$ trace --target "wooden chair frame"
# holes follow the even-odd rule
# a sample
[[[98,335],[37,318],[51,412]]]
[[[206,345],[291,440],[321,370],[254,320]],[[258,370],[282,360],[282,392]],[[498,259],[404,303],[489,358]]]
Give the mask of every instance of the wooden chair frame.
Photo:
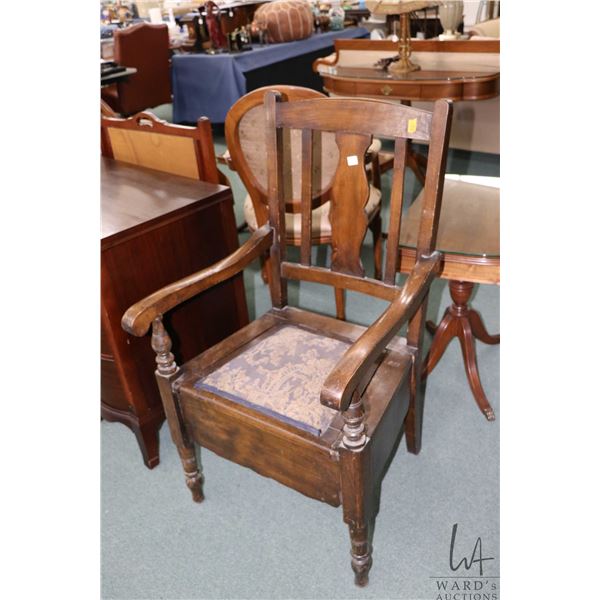
[[[230,185],[227,179],[217,168],[210,121],[206,116],[198,119],[196,127],[185,126],[172,124],[160,119],[150,112],[144,111],[127,118],[108,117],[103,114],[101,118],[102,132],[102,155],[115,159],[108,131],[111,128],[136,132],[148,132],[192,139],[198,173],[198,179],[206,182]]]
[[[344,521],[350,526],[351,563],[357,585],[366,585],[372,562],[372,536],[382,478],[404,428],[408,450],[416,454],[420,451],[423,406],[420,385],[422,342],[429,286],[440,269],[440,254],[434,251],[442,197],[451,108],[450,102],[441,100],[435,104],[433,113],[373,100],[314,98],[289,103],[277,92],[266,93],[269,219],[236,252],[213,266],[163,288],[130,308],[123,317],[122,325],[129,334],[143,337],[152,326],[152,346],[157,356],[157,380],[171,432],[181,458],[187,484],[195,501],[203,501],[203,475],[194,450],[196,443],[316,499],[343,508]],[[320,403],[336,411],[330,426],[318,436],[208,390],[199,389],[193,384],[244,347],[281,325],[304,327],[325,337],[347,340],[350,344],[326,379],[320,393]],[[163,314],[199,293],[234,276],[269,249],[271,260],[270,288],[273,308],[260,318],[186,364],[178,366],[171,351],[171,341],[162,321]],[[360,259],[360,247],[368,226],[364,207],[369,196],[364,157],[373,135],[395,139],[395,158],[387,254],[384,281],[366,278]],[[335,131],[340,157],[332,188],[332,268],[311,266],[311,170],[313,130]],[[367,328],[287,306],[287,279],[310,281],[363,293],[391,302],[374,324]],[[430,142],[423,209],[417,245],[418,259],[402,287],[395,286],[407,143],[410,138]],[[283,180],[282,139],[284,128],[302,129],[302,237],[299,264],[286,260],[285,203]],[[394,339],[398,331],[408,322],[408,335],[405,345]]]

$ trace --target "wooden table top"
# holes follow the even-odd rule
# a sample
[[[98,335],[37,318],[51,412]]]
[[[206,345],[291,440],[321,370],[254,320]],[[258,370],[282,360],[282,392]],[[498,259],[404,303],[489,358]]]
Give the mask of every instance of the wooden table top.
[[[394,73],[374,66],[378,60],[391,57],[398,54],[398,44],[388,41],[358,40],[336,40],[334,56],[316,60],[312,69],[322,77],[324,87],[328,93],[349,96],[382,97],[415,101],[431,101],[441,98],[456,100],[484,100],[498,96],[500,92],[500,69],[498,59],[499,43],[460,41],[446,42],[423,40],[411,42],[413,53],[411,60],[421,66],[420,70],[402,74]]]
[[[468,100],[485,100],[499,95],[500,87],[500,74],[498,70],[480,68],[473,70],[421,70],[402,75],[398,75],[374,68],[329,66],[318,69],[323,81],[326,92],[341,95],[371,97],[386,97],[417,101],[433,101],[439,98],[447,98],[455,101]]]
[[[321,72],[325,74],[345,78],[350,78],[393,81],[444,81],[463,80],[494,79],[498,77],[500,73],[498,69],[475,64],[465,68],[445,69],[440,67],[435,69],[430,68],[401,74],[396,73],[373,67],[330,66],[322,68]]]
[[[157,222],[189,209],[199,201],[232,193],[228,187],[196,180],[123,163],[102,156],[101,161],[101,182],[102,238],[103,242],[120,234],[153,221]]]
[[[500,255],[500,201],[499,178],[492,178],[473,176],[460,176],[460,180],[451,176],[445,179],[443,196],[436,248],[444,253],[493,259],[497,259]],[[400,242],[402,246],[415,247],[416,243],[422,208],[423,193],[421,192],[402,219]]]

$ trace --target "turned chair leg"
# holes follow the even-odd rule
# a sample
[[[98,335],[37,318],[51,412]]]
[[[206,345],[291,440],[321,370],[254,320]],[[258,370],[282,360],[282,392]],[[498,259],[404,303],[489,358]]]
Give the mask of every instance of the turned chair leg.
[[[360,587],[365,587],[369,581],[369,572],[372,566],[372,546],[370,542],[371,526],[366,523],[349,524],[351,543],[351,566],[355,576],[355,584]]]
[[[469,282],[449,281],[450,292],[453,303],[445,312],[443,319],[437,327],[431,322],[426,323],[428,330],[434,334],[430,350],[425,360],[425,365],[422,372],[423,378],[430,374],[441,358],[449,343],[454,337],[458,338],[461,346],[467,379],[478,407],[489,422],[495,420],[495,414],[487,399],[480,380],[475,349],[475,338],[487,344],[499,344],[501,335],[489,335],[478,312],[467,306],[475,284]]]
[[[204,500],[203,487],[204,479],[201,468],[198,463],[194,447],[178,446],[177,449],[182,463],[187,485],[191,492],[192,496],[194,502],[200,503]]]
[[[349,526],[351,542],[351,566],[355,576],[355,585],[362,587],[367,585],[372,564],[372,552],[371,537],[373,532],[374,512],[370,450],[364,422],[365,411],[360,396],[356,393],[348,409],[343,415],[344,420],[342,444],[340,448],[340,456],[342,472],[342,500],[344,520]]]
[[[193,501],[200,503],[204,500],[203,487],[204,478],[196,457],[194,444],[188,438],[177,404],[177,399],[173,390],[173,382],[179,374],[179,369],[171,352],[172,342],[163,324],[161,315],[154,319],[152,326],[152,347],[156,354],[157,369],[155,374],[161,398],[172,438],[177,449],[182,463],[187,487],[191,490]]]

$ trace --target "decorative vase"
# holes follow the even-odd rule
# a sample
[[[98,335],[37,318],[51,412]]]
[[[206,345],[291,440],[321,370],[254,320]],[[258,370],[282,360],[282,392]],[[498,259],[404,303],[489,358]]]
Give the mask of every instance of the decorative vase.
[[[456,30],[463,18],[463,12],[464,4],[462,0],[453,0],[443,2],[438,8],[438,13],[441,24],[444,29],[444,33],[439,36],[439,40],[452,40],[457,39],[459,35]]]

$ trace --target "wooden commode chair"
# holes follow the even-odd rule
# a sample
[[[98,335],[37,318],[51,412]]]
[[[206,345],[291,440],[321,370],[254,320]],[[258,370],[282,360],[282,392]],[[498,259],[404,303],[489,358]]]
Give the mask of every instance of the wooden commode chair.
[[[171,433],[182,461],[186,482],[196,503],[204,500],[202,467],[196,457],[196,444],[318,500],[341,508],[351,537],[351,563],[357,585],[366,585],[372,562],[372,537],[381,481],[403,431],[409,451],[419,453],[421,442],[422,402],[419,392],[423,332],[429,287],[440,266],[440,254],[434,251],[443,189],[451,104],[441,99],[431,112],[379,101],[314,97],[290,102],[274,91],[265,94],[267,168],[263,185],[268,199],[267,219],[235,253],[212,266],[161,289],[129,308],[122,320],[123,328],[133,336],[143,336],[152,328],[151,344],[156,353],[156,375]],[[270,289],[273,307],[266,314],[185,364],[179,366],[172,355],[170,337],[163,324],[163,315],[179,304],[237,274],[268,249],[270,254]],[[367,278],[359,256],[369,223],[367,208],[370,193],[364,158],[374,135],[394,140],[395,151],[386,270],[390,282]],[[364,327],[288,305],[287,281],[291,279],[313,282],[367,294],[390,302],[388,307],[372,325]],[[407,140],[429,142],[428,164],[418,237],[416,262],[402,287],[395,285]],[[315,171],[319,158],[313,152],[315,138],[328,132],[335,141],[338,156],[329,193],[332,257],[328,268],[311,265],[313,235]],[[290,130],[298,131],[301,145],[299,196],[292,196],[286,182],[289,167],[282,148]],[[299,214],[300,261],[296,263],[287,260],[286,212]],[[407,339],[396,337],[400,328],[408,322]],[[248,507],[248,519],[255,507]]]

